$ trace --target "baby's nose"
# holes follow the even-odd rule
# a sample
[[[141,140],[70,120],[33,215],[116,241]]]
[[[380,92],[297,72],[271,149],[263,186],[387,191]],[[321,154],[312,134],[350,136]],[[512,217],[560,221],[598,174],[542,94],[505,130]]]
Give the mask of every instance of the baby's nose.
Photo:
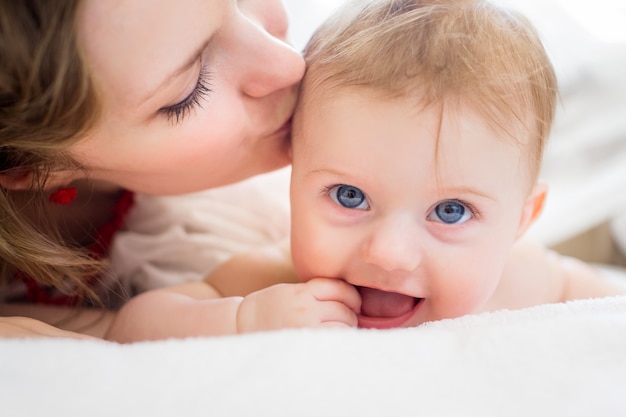
[[[420,228],[415,219],[410,216],[391,216],[385,219],[382,219],[376,224],[368,238],[363,244],[362,249],[362,257],[365,262],[375,265],[387,271],[401,270],[406,271],[412,271],[418,268],[422,260],[422,249],[420,243]]]

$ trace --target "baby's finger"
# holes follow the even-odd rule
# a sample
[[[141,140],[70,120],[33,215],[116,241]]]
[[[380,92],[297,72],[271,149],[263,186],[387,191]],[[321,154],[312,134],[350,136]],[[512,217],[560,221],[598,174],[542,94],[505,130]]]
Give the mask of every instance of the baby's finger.
[[[330,323],[342,323],[346,326],[351,327],[357,327],[358,323],[357,314],[352,309],[342,302],[334,301],[326,301],[323,306],[324,310],[320,318],[321,324]]]
[[[355,313],[360,313],[361,303],[361,299],[360,295],[354,286],[340,279],[316,278],[307,282],[306,285],[310,286],[313,296],[319,301],[337,301],[347,306]]]
[[[353,326],[348,324],[341,321],[328,321],[326,322],[322,322],[319,326],[319,327],[326,328],[352,328],[357,326]]]

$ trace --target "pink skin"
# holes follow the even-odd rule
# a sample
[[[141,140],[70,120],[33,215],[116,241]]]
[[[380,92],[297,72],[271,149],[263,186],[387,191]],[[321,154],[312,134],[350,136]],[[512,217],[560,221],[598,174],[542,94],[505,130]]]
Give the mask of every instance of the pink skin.
[[[88,168],[89,178],[141,192],[155,194],[176,194],[201,190],[230,183],[289,164],[290,120],[296,100],[296,85],[302,77],[304,66],[302,58],[286,41],[287,31],[286,15],[280,0],[170,0],[155,2],[148,0],[120,0],[112,1],[84,0],[78,14],[79,42],[84,51],[102,100],[103,110],[101,120],[89,135],[71,148],[71,154]],[[203,84],[210,90],[196,100],[200,104],[177,115],[164,109],[182,102],[194,92],[201,74],[205,74]],[[51,187],[81,177],[83,173],[64,173],[57,176]]]
[[[315,94],[305,97],[294,119],[292,190],[292,257],[298,277],[305,282],[315,277],[340,278],[358,288],[362,301],[358,322],[360,327],[386,328],[415,326],[428,321],[455,317],[483,310],[496,291],[510,248],[532,221],[533,199],[525,155],[513,140],[493,130],[484,118],[462,103],[417,110],[414,102],[399,100],[387,101],[357,89],[336,91],[328,98]],[[448,225],[434,214],[441,201],[462,201],[467,209],[464,221]],[[338,203],[336,186],[343,184],[359,187],[366,199],[358,208],[347,208]],[[437,158],[434,148],[438,139]],[[324,100],[322,106],[314,100]]]

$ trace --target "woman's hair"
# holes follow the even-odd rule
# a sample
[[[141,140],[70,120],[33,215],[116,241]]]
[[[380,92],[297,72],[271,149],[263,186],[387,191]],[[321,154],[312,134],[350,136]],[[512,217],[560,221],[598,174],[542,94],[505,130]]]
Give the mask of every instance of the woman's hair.
[[[557,82],[553,67],[532,24],[520,14],[506,10],[482,0],[356,0],[348,4],[317,30],[305,49],[307,68],[302,91],[303,95],[354,87],[370,88],[385,98],[417,98],[423,106],[451,99],[470,104],[496,128],[514,137],[515,128],[522,127],[530,140],[528,164],[532,176],[536,176],[553,119],[557,97]]]
[[[45,199],[44,186],[49,174],[58,169],[82,169],[66,155],[65,150],[92,127],[99,114],[95,91],[76,41],[76,19],[79,0],[0,0],[0,175],[17,176],[32,175],[30,190],[16,191],[0,187],[0,282],[20,270],[42,284],[75,292],[80,295],[92,295],[85,282],[86,278],[102,270],[102,263],[92,258],[75,244],[64,241],[54,223],[40,220],[48,217],[46,207],[51,206]],[[24,212],[35,210],[35,215],[27,216]]]

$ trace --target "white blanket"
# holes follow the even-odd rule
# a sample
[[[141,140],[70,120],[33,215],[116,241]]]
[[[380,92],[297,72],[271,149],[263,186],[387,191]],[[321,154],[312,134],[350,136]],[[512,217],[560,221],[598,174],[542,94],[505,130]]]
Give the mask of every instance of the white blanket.
[[[626,416],[626,296],[541,306],[517,311],[503,311],[426,324],[419,328],[386,330],[288,330],[231,337],[191,339],[121,345],[104,342],[62,340],[0,340],[0,415],[5,416],[270,416],[515,416]]]

